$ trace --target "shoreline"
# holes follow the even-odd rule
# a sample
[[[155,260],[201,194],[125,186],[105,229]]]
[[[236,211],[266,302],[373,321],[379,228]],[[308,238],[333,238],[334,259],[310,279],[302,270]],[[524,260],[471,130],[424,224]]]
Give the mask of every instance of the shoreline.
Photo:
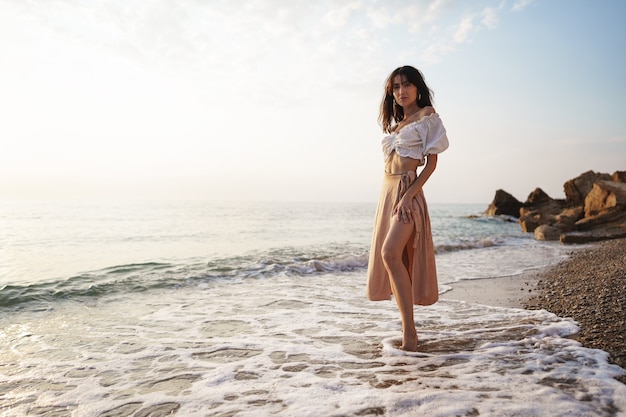
[[[520,308],[524,308],[524,304],[532,297],[539,279],[538,274],[542,273],[543,269],[538,269],[513,276],[484,278],[458,281],[443,284],[452,288],[450,290],[440,295],[440,299],[447,299],[485,305],[495,307]]]
[[[448,299],[499,307],[522,308],[531,310],[544,309],[561,317],[570,317],[578,323],[580,331],[570,337],[588,348],[604,350],[610,354],[609,362],[626,369],[626,239],[617,239],[593,243],[590,247],[582,248],[571,247],[573,250],[569,258],[549,267],[524,273],[520,276],[461,281],[449,284],[453,289],[441,295],[440,299]],[[626,376],[617,379],[626,384]]]

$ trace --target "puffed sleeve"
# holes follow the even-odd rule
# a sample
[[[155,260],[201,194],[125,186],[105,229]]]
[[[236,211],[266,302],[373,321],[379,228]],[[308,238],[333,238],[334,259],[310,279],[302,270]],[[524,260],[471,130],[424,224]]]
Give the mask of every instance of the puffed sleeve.
[[[393,145],[395,136],[393,135],[388,135],[383,138],[382,143],[382,149],[385,161],[386,160],[387,160],[394,149]]]
[[[439,154],[446,150],[449,146],[446,130],[438,114],[434,113],[424,118],[424,122],[417,125],[418,133],[424,144],[422,155],[425,156],[431,154]]]

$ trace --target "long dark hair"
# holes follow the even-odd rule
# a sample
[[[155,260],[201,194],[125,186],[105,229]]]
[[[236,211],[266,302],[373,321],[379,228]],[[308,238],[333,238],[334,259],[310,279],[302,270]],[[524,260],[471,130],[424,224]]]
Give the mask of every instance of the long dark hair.
[[[417,104],[421,108],[428,106],[432,106],[432,92],[426,84],[422,73],[417,69],[411,66],[403,66],[394,70],[387,79],[385,85],[385,89],[382,101],[380,106],[379,121],[382,126],[384,132],[390,133],[394,124],[404,119],[404,113],[403,108],[394,102],[393,91],[393,80],[397,75],[405,76],[408,81],[417,87],[419,100],[418,98]]]

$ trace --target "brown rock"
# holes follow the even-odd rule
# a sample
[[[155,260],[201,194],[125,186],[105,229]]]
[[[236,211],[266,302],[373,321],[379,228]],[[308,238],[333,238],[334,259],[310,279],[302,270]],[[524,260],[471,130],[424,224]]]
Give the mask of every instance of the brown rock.
[[[613,228],[604,228],[600,230],[595,230],[583,232],[562,233],[560,237],[560,242],[564,244],[581,244],[614,239],[626,238],[626,228],[615,227]]]
[[[523,232],[533,232],[538,240],[554,240],[559,239],[564,243],[579,243],[618,238],[626,234],[626,171],[617,171],[612,175],[588,171],[564,183],[566,199],[553,199],[539,187],[531,192],[524,203],[519,202],[516,198],[502,190],[497,190],[494,199],[484,214],[489,215],[508,215],[517,218]]]
[[[545,203],[553,201],[553,199],[546,193],[540,188],[536,188],[533,192],[530,193],[525,203],[525,205],[537,205],[535,204]]]
[[[556,218],[550,211],[534,210],[520,217],[518,221],[523,231],[529,233],[534,231],[537,227],[543,225],[554,225],[557,223]]]
[[[626,171],[616,171],[612,176],[612,180],[616,182],[622,183],[626,183]]]
[[[541,204],[537,206],[537,210],[543,213],[550,216],[555,217],[561,213],[565,207],[565,203],[561,200],[552,200],[545,203]]]
[[[534,232],[535,229],[540,226],[549,222],[545,219],[542,219],[538,214],[534,215],[530,213],[523,216],[519,218],[519,223],[523,232],[528,233]]]
[[[587,195],[585,199],[585,217],[589,217],[597,214],[616,206],[626,206],[626,183],[622,183],[611,181],[605,181],[599,180],[594,184],[592,189]]]
[[[520,208],[522,207],[522,203],[510,194],[500,188],[496,193],[492,202],[484,214],[493,216],[498,215],[507,215],[516,217],[520,217]]]
[[[582,231],[594,229],[593,228],[619,226],[624,225],[626,228],[626,211],[620,207],[614,207],[598,214],[578,220],[575,224],[578,229]]]
[[[584,204],[585,197],[591,190],[595,182],[599,180],[611,180],[611,176],[609,174],[601,173],[596,173],[593,171],[588,171],[575,178],[568,181],[564,184],[564,190],[566,197],[566,202],[571,205]]]
[[[534,231],[534,237],[536,240],[553,241],[558,241],[561,235],[561,231],[559,228],[545,224],[537,227]]]
[[[569,232],[573,232],[577,230],[577,228],[574,223],[568,222],[562,222],[556,221],[555,223],[549,224],[552,226],[558,228],[561,232],[562,233]]]
[[[529,207],[523,206],[520,209],[520,219],[524,217],[531,216],[536,212],[536,208],[532,206],[527,206]]]
[[[546,225],[557,226],[563,230],[573,230],[575,220],[561,223],[558,217],[563,212],[565,204],[564,200],[556,200],[551,198],[544,193],[544,196],[540,198],[542,202],[532,205],[525,204],[520,210],[520,215],[519,222],[524,232],[533,232],[539,225]],[[546,201],[545,197],[549,198]]]
[[[520,211],[520,213],[528,213],[534,211],[539,211],[556,215],[560,213],[565,207],[569,207],[565,200],[559,199],[554,199],[547,197],[550,199],[534,203],[533,204],[526,202]]]
[[[563,209],[556,217],[556,221],[557,223],[572,229],[575,228],[575,223],[579,220],[583,218],[584,214],[584,210],[582,206],[576,206]],[[564,229],[563,227],[560,228]]]

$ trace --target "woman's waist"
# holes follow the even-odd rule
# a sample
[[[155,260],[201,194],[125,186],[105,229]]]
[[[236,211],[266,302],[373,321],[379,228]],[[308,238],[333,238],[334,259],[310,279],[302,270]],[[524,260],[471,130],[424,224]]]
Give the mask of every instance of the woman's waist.
[[[398,172],[389,172],[385,171],[384,173],[385,177],[400,177],[404,175],[409,175],[410,177],[411,173],[414,177],[416,175],[416,171],[412,170],[408,170],[410,171]]]
[[[403,157],[394,152],[389,156],[389,158],[385,162],[384,173],[392,175],[401,175],[404,173],[412,171],[415,172],[419,166],[423,165],[421,160],[411,158],[407,157]]]
[[[390,173],[386,172],[384,173],[383,182],[385,184],[388,186],[395,186],[399,183],[403,183],[406,185],[412,184],[417,178],[417,174],[415,170],[412,170],[399,173]]]
[[[411,173],[414,175],[416,174],[418,166],[403,167],[385,166],[384,173],[385,175],[394,176],[400,176],[406,174]]]

